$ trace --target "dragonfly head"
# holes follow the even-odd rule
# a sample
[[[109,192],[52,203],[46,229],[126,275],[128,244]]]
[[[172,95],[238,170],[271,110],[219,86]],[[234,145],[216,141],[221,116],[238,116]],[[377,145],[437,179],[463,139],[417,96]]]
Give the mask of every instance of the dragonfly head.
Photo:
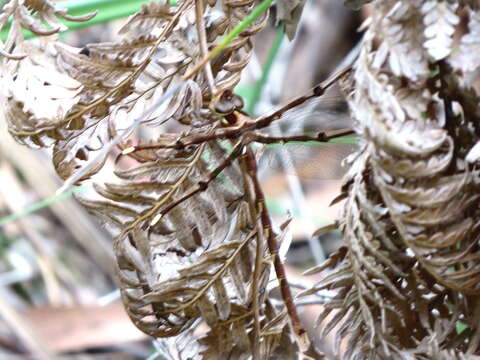
[[[243,99],[238,95],[234,94],[231,90],[225,90],[220,96],[217,101],[214,108],[216,113],[221,116],[226,120],[229,125],[235,124],[236,120],[236,116],[232,116],[234,112],[242,109],[244,105]]]

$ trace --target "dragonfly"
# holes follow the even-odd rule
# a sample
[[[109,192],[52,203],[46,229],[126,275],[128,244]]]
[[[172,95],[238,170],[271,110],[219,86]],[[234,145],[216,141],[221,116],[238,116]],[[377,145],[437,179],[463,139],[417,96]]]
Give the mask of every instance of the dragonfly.
[[[261,151],[262,155],[259,162],[259,170],[262,177],[278,173],[297,175],[303,180],[332,180],[341,179],[348,168],[341,166],[341,161],[357,149],[357,139],[350,131],[352,124],[345,98],[338,89],[329,87],[327,92],[321,96],[312,94],[299,98],[277,110],[266,118],[276,117],[275,121],[262,130],[270,136],[280,139],[277,143],[267,144]],[[241,110],[243,103],[239,97],[229,92],[226,100],[222,99],[216,109],[219,114],[226,114],[227,118],[237,110],[237,116],[246,116],[250,122],[260,122],[259,118],[255,119]],[[308,135],[312,138],[321,131],[330,134],[351,134],[347,136],[332,139],[328,142],[318,141],[305,141],[301,138]],[[230,125],[240,121],[234,117],[230,121]],[[224,102],[228,101],[231,103],[230,108]],[[294,141],[297,136],[299,141]]]
[[[333,180],[342,178],[347,169],[340,166],[341,161],[357,149],[356,139],[352,130],[345,99],[333,90],[339,80],[350,72],[350,67],[346,67],[315,87],[307,94],[299,97],[266,115],[255,118],[243,111],[243,101],[241,97],[229,90],[225,90],[217,99],[214,109],[222,119],[222,124],[214,133],[192,134],[180,137],[170,143],[156,144],[143,146],[141,145],[124,148],[120,155],[125,155],[135,151],[151,149],[183,149],[213,140],[229,140],[233,142],[240,139],[235,148],[230,147],[231,153],[225,160],[223,164],[213,171],[207,183],[211,181],[240,156],[246,145],[263,146],[258,168],[259,173],[262,177],[278,173],[297,175],[304,180]]]
[[[259,165],[262,176],[267,176],[280,172],[286,174],[295,175],[306,181],[331,180],[341,179],[347,170],[341,161],[357,149],[357,139],[353,134],[344,137],[333,139],[329,142],[299,141],[291,141],[283,143],[266,145]],[[304,104],[286,112],[276,123],[272,124],[269,130],[269,135],[289,137],[303,135],[313,135],[321,131],[333,134],[337,131],[341,133],[352,126],[351,120],[346,107],[344,98],[340,95],[332,94],[327,94],[322,97],[312,99]]]
[[[190,164],[196,164],[210,141],[214,143],[229,142],[230,148],[207,174],[202,174],[199,179],[186,189],[178,192],[179,188],[174,185],[151,207],[122,230],[116,239],[126,239],[126,235],[142,222],[142,229],[150,231],[162,218],[179,205],[205,191],[221,176],[222,172],[231,166],[240,166],[247,181],[243,182],[243,190],[253,214],[258,214],[258,222],[254,218],[255,232],[261,232],[270,253],[284,304],[294,332],[300,338],[304,338],[306,330],[301,323],[285,273],[285,269],[279,250],[279,238],[273,228],[271,217],[266,202],[265,194],[258,175],[258,164],[253,145],[257,143],[265,145],[300,142],[327,143],[354,133],[351,129],[343,129],[328,131],[321,131],[313,135],[306,134],[294,135],[266,135],[262,133],[273,124],[280,127],[282,118],[292,121],[292,112],[300,105],[308,104],[308,101],[319,97],[341,77],[351,71],[347,68],[317,86],[309,93],[280,108],[269,115],[253,118],[242,110],[243,103],[239,97],[230,91],[223,91],[215,107],[216,112],[220,115],[213,128],[207,130],[182,134],[174,138],[163,137],[155,144],[134,146],[123,149],[121,155],[127,155],[139,151],[148,149],[161,151],[166,156],[171,155],[171,159],[164,160],[174,163],[177,158],[183,161],[187,157],[194,157]],[[189,175],[190,166],[183,174]],[[155,161],[156,166],[162,165]]]

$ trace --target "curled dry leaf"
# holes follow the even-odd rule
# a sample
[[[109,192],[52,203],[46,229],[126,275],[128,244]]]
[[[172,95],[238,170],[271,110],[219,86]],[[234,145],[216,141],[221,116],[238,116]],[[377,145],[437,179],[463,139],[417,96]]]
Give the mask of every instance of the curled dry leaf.
[[[322,336],[334,331],[340,359],[409,359],[448,358],[473,359],[480,354],[478,325],[479,267],[479,172],[472,154],[480,139],[478,96],[474,89],[465,87],[466,73],[478,71],[475,59],[463,53],[474,49],[479,7],[472,2],[410,1],[378,0],[354,70],[349,101],[363,145],[349,160],[351,165],[340,196],[347,199],[339,224],[347,245],[309,273],[321,274],[320,280],[302,295],[314,295],[324,289],[335,292],[318,321]],[[112,230],[122,298],[130,318],[142,330],[155,337],[177,336],[163,352],[176,359],[194,357],[204,359],[242,358],[289,359],[301,352],[292,334],[302,335],[303,330],[295,320],[295,308],[275,245],[282,235],[273,232],[250,144],[259,127],[270,124],[265,116],[254,126],[234,111],[223,118],[211,110],[224,91],[232,92],[252,54],[251,38],[267,24],[267,14],[262,15],[164,104],[142,121],[142,125],[176,124],[177,133],[143,137],[141,132],[121,141],[113,181],[94,185],[95,195],[79,200]],[[114,43],[92,44],[83,49],[70,48],[49,37],[44,48],[22,42],[21,25],[45,36],[59,30],[55,16],[66,17],[48,1],[11,0],[5,5],[0,21],[2,28],[13,15],[13,28],[2,50],[2,80],[7,86],[2,100],[10,131],[19,141],[36,146],[54,145],[53,164],[62,179],[74,176],[83,163],[92,165],[79,181],[100,172],[106,157],[92,164],[93,155],[139,119],[140,115],[180,81],[222,37],[249,15],[259,0],[205,0],[203,9],[193,0],[178,1],[176,6],[152,0],[122,27],[123,40]],[[280,308],[272,306],[267,289],[272,257],[292,326]],[[282,3],[283,18],[294,28],[303,2]],[[454,36],[461,12],[470,14],[468,33],[461,36],[458,51],[454,52]],[[192,329],[200,320],[209,327],[203,335],[193,335]],[[459,320],[468,327],[462,334],[456,329]],[[193,356],[187,351],[188,343],[196,350]],[[51,29],[38,22],[42,18]]]
[[[64,139],[63,126],[63,119],[70,110],[79,100],[78,94],[81,88],[81,84],[60,70],[55,63],[56,51],[52,44],[48,43],[43,46],[23,43],[22,48],[30,55],[22,60],[12,62],[9,69],[3,69],[2,73],[4,84],[3,106],[9,130],[16,140],[31,146],[50,146],[54,142]]]
[[[305,4],[305,0],[278,0],[277,3],[277,19],[282,22],[285,26],[285,32],[290,40],[294,38],[303,10]]]
[[[419,2],[377,1],[370,26],[366,33],[354,75],[354,89],[349,102],[358,123],[357,127],[364,140],[364,145],[352,159],[352,166],[342,189],[347,200],[339,223],[348,245],[311,272],[321,274],[321,280],[303,295],[314,294],[323,289],[334,290],[335,294],[318,321],[323,335],[334,330],[341,359],[388,358],[402,359],[467,358],[480,353],[477,326],[460,336],[455,325],[462,319],[474,320],[478,316],[474,306],[480,293],[478,265],[480,258],[478,244],[480,229],[478,203],[480,186],[478,170],[468,164],[467,153],[478,141],[478,112],[472,104],[479,100],[474,90],[462,86],[447,63],[452,50],[454,27],[458,22],[460,7],[450,2]]]
[[[97,13],[92,13],[81,16],[69,16],[66,9],[58,9],[52,1],[48,0],[10,0],[5,2],[0,14],[0,30],[11,24],[11,27],[8,37],[4,45],[0,41],[0,54],[12,60],[18,60],[27,56],[28,52],[21,51],[20,54],[14,53],[16,45],[21,44],[23,39],[21,28],[26,29],[39,36],[48,36],[66,30],[66,26],[61,23],[57,17],[67,20],[81,22],[91,20]]]

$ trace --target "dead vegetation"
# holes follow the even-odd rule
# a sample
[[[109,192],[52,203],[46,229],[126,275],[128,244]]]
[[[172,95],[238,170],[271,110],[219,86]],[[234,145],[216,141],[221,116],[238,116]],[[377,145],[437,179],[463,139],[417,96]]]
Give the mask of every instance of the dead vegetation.
[[[11,29],[1,49],[2,110],[10,134],[17,141],[35,148],[50,148],[53,167],[64,183],[62,189],[77,188],[77,201],[105,226],[98,230],[72,199],[57,203],[42,216],[60,223],[53,227],[38,214],[35,222],[20,218],[1,234],[25,234],[35,254],[23,254],[7,238],[5,256],[36,265],[27,273],[14,274],[14,284],[41,273],[44,299],[36,299],[28,281],[18,288],[4,288],[10,298],[27,297],[23,304],[48,303],[55,305],[99,302],[99,295],[112,291],[114,280],[129,318],[142,332],[156,339],[154,357],[170,359],[476,359],[480,352],[477,313],[479,250],[478,98],[474,85],[478,66],[478,10],[474,1],[376,1],[364,26],[364,38],[331,76],[299,97],[257,117],[244,111],[244,100],[234,92],[242,77],[262,53],[262,31],[269,27],[271,1],[241,0],[153,1],[146,4],[120,28],[119,39],[73,47],[52,36],[63,28],[58,18],[71,18],[49,1],[10,0],[2,7],[1,27],[11,18]],[[316,264],[297,280],[284,264],[290,241],[292,218],[285,216],[276,222],[267,201],[269,189],[260,177],[262,149],[276,143],[286,150],[291,143],[326,145],[351,142],[352,128],[359,136],[359,148],[345,160],[350,167],[334,202],[345,200],[339,218],[325,229],[340,229],[345,243],[324,262]],[[50,358],[53,352],[78,350],[83,347],[50,345],[23,322],[9,300],[0,302],[0,314],[23,342],[23,349],[10,337],[0,337],[0,344],[12,355],[26,350],[41,358]],[[10,145],[0,168],[5,184],[15,184],[14,163],[29,183],[45,197],[58,187],[42,160],[37,160],[24,148],[12,154]],[[355,121],[326,129],[314,115],[319,99],[340,84]],[[316,5],[299,1],[277,1],[275,12],[289,38],[294,39],[304,5],[313,13]],[[289,159],[280,158],[305,227],[305,184],[295,183],[289,176]],[[12,198],[26,190],[2,186],[2,205],[14,213],[21,211],[26,201]],[[263,54],[267,65],[259,83],[264,85],[271,69],[273,82],[293,76],[284,70],[281,77],[269,67],[276,63]],[[298,110],[309,108],[314,130],[306,122],[298,134],[289,127],[299,121]],[[320,303],[314,328],[299,310]],[[316,65],[302,67],[301,80],[310,86]],[[309,243],[317,263],[325,256],[315,237]],[[57,309],[52,316],[65,316],[65,322],[80,324],[81,320]],[[22,26],[40,37],[34,41],[23,40]],[[324,40],[333,43],[342,41],[326,30]],[[69,232],[50,241],[51,231]],[[348,6],[360,6],[370,1],[347,1]],[[269,96],[283,97],[274,87]],[[79,314],[98,309],[80,307]],[[317,35],[306,44],[321,43]],[[74,20],[87,21],[91,14]]]

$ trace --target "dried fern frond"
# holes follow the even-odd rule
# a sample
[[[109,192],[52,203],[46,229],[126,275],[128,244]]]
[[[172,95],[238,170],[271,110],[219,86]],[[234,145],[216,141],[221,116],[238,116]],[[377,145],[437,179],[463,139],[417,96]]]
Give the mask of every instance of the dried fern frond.
[[[13,61],[2,69],[2,77],[4,82],[3,93],[3,107],[9,131],[17,140],[30,146],[50,146],[56,141],[63,139],[64,135],[59,127],[65,116],[79,100],[77,95],[81,87],[80,83],[60,71],[55,64],[56,51],[52,44],[48,42],[39,45],[23,43],[21,47],[30,55],[22,60]]]
[[[474,55],[479,51],[478,35],[480,31],[480,16],[477,11],[468,11],[469,17],[468,25],[469,32],[463,35],[460,42],[460,50],[451,56],[450,63],[454,68],[459,70],[464,73],[468,73],[477,70],[480,64],[477,56]]]
[[[219,360],[228,358],[233,359],[247,359],[251,358],[251,344],[246,340],[249,338],[247,322],[236,322],[230,325],[225,325],[201,335],[196,335],[193,330],[186,331],[174,338],[167,338],[157,339],[154,343],[158,355],[162,356],[167,360],[189,360],[198,359]],[[269,335],[262,341],[260,353],[262,359],[272,358],[275,359],[294,359],[299,358],[297,349],[292,345],[292,341],[288,327],[282,327],[285,317],[280,315],[270,320],[270,323],[265,325],[266,331],[269,331]],[[272,331],[271,324],[275,323],[279,330]],[[196,332],[201,333],[202,331],[201,327],[196,326]],[[276,314],[272,307],[269,312]],[[281,337],[281,341],[275,338]]]
[[[11,28],[5,44],[0,42],[0,54],[12,60],[18,60],[27,56],[29,53],[21,48],[20,53],[14,53],[16,46],[23,42],[22,28],[26,29],[39,36],[48,36],[67,29],[57,18],[58,17],[68,20],[81,22],[89,20],[95,16],[95,13],[88,14],[76,17],[67,15],[67,9],[57,9],[54,3],[49,0],[9,0],[4,4],[0,14],[0,29],[5,28],[11,19]]]
[[[227,143],[211,141],[179,149],[161,147],[176,138],[162,134],[155,144],[144,144],[132,152],[126,151],[119,164],[127,161],[137,163],[129,168],[120,168],[115,172],[120,181],[95,187],[102,200],[80,200],[88,209],[117,229],[114,247],[120,280],[123,301],[132,320],[140,329],[154,337],[174,336],[184,331],[201,317],[210,328],[210,334],[200,340],[201,344],[210,344],[202,353],[205,359],[237,354],[247,355],[254,351],[267,354],[274,350],[280,339],[263,341],[262,330],[270,316],[275,318],[276,310],[266,310],[266,292],[259,296],[260,289],[266,289],[270,265],[266,253],[264,228],[257,219],[258,215],[251,207],[250,181],[236,161],[223,170],[221,176],[207,178],[212,170],[224,163]],[[256,345],[249,340],[250,333],[262,341]],[[277,324],[280,335],[288,322],[284,321]],[[210,131],[209,126],[195,130],[201,134]],[[217,340],[214,344],[208,340],[211,335]],[[219,342],[219,333],[225,338]]]
[[[91,44],[82,49],[72,48],[50,39],[47,64],[42,69],[33,56],[5,68],[13,88],[27,88],[22,94],[10,94],[8,105],[17,111],[9,121],[10,132],[21,142],[43,146],[53,144],[53,163],[59,175],[64,179],[75,177],[80,168],[80,181],[97,174],[107,159],[103,157],[92,163],[92,156],[113,139],[119,139],[119,133],[141,121],[143,126],[175,121],[181,130],[177,133],[128,140],[122,136],[118,147],[123,150],[115,171],[116,179],[104,185],[94,184],[97,195],[79,200],[115,232],[114,247],[123,301],[132,320],[143,331],[155,337],[174,336],[186,331],[200,318],[211,328],[199,341],[202,346],[202,358],[221,358],[221,354],[232,356],[271,358],[281,340],[283,349],[295,348],[296,341],[291,335],[287,319],[268,303],[267,284],[272,263],[266,244],[276,251],[275,238],[263,198],[259,198],[258,182],[240,155],[250,140],[230,141],[237,136],[205,139],[184,146],[181,141],[205,137],[225,126],[223,119],[211,110],[223,93],[231,94],[252,54],[252,37],[266,25],[269,16],[266,12],[229,44],[200,71],[195,72],[196,63],[230,31],[251,13],[258,1],[210,1],[206,2],[178,1],[176,6],[152,1],[131,17],[121,32],[126,38],[116,43]],[[49,87],[47,68],[66,80],[68,101],[61,101],[52,95],[47,105],[60,103],[55,117],[29,112],[22,102],[27,95],[40,98],[38,94]],[[145,111],[181,81],[187,72],[193,75],[168,102],[144,117]],[[43,72],[35,87],[22,82],[34,66],[36,70]],[[279,262],[278,254],[272,253],[275,263]],[[218,342],[218,334],[224,334],[224,341]],[[135,151],[129,151],[130,144],[135,144]],[[86,172],[81,164],[90,164]]]
[[[285,26],[285,32],[289,39],[293,39],[295,35],[300,18],[305,4],[305,0],[280,0],[277,4],[277,19],[282,22]]]
[[[375,85],[357,89],[353,104],[363,132],[367,134],[375,187],[379,190],[391,218],[402,240],[415,254],[420,263],[440,282],[452,289],[467,293],[479,293],[474,279],[476,272],[476,251],[472,246],[476,241],[476,214],[472,207],[477,197],[478,186],[475,179],[475,172],[470,170],[463,157],[455,148],[456,134],[450,124],[457,121],[449,101],[450,93],[462,91],[458,86],[454,89],[445,89],[446,81],[451,75],[446,67],[439,66],[438,76],[432,76],[428,73],[411,74],[406,84],[401,84],[393,76],[388,84],[383,84],[378,80],[384,78],[382,72],[390,70],[395,73],[395,67],[391,67],[394,54],[389,52],[390,63],[381,63],[377,53],[372,62],[361,55],[356,81],[358,85],[368,75]],[[449,28],[457,7],[448,3],[429,2],[431,6],[423,5],[421,9],[426,19],[431,16],[441,16]],[[434,67],[437,52],[425,45],[425,53],[422,57],[425,69]],[[404,11],[401,6],[394,14],[403,13],[411,19],[410,15],[418,14],[416,5],[404,5]],[[391,98],[391,106],[379,105],[376,99],[383,93]],[[427,35],[432,27],[427,19],[416,24]],[[443,46],[448,49],[449,42],[445,41],[435,49]],[[465,269],[451,270],[457,264]],[[438,196],[429,196],[427,192],[436,192]],[[372,116],[376,111],[380,111],[382,116]],[[474,142],[463,146],[472,147]],[[392,13],[395,6],[386,13]],[[375,32],[374,26],[368,31]],[[461,258],[469,260],[462,263]],[[440,50],[444,55],[447,50]],[[413,95],[417,101],[412,102]]]
[[[418,344],[417,348],[413,351],[404,355],[404,358],[409,359],[428,360],[426,359],[453,360],[479,360],[480,358],[479,356],[474,355],[458,351],[451,349],[444,349],[441,345],[441,343],[437,337],[435,331],[429,336],[423,339],[421,343]]]
[[[166,360],[185,360],[189,359],[192,360],[201,359],[200,350],[201,348],[194,334],[194,330],[189,330],[174,338],[161,338],[154,341],[153,343],[156,350],[156,355],[162,356]]]
[[[312,294],[322,289],[336,290],[336,294],[318,321],[324,334],[334,330],[342,359],[382,359],[387,358],[414,359],[452,357],[462,358],[462,353],[479,355],[478,325],[473,325],[464,342],[455,329],[456,321],[463,319],[475,322],[478,316],[472,306],[479,294],[480,256],[478,245],[480,230],[478,205],[479,191],[478,170],[466,161],[466,154],[478,141],[478,118],[475,104],[477,96],[472,90],[463,87],[447,64],[452,53],[453,37],[462,7],[454,2],[430,1],[376,1],[370,27],[366,33],[353,78],[354,91],[349,102],[357,122],[357,129],[364,139],[364,147],[351,159],[353,163],[343,190],[347,199],[340,222],[347,245],[322,266],[312,271],[322,274],[322,280],[306,294]],[[435,334],[437,350],[418,350],[419,344],[430,339],[430,334]],[[471,35],[463,35],[463,43]]]
[[[122,31],[126,39],[114,43],[92,44],[83,49],[77,49],[56,43],[50,61],[55,63],[55,72],[72,82],[79,82],[79,86],[69,108],[61,108],[56,117],[45,126],[45,120],[27,112],[19,117],[26,118],[25,123],[17,122],[9,128],[18,141],[29,144],[49,145],[55,142],[54,165],[62,179],[70,177],[91,157],[90,152],[107,144],[112,134],[129,127],[149,106],[156,103],[168,89],[179,81],[186,72],[191,70],[197,60],[202,57],[202,46],[207,49],[215,45],[223,34],[234,27],[247,16],[257,1],[225,2],[222,15],[214,3],[206,7],[201,15],[196,14],[195,3],[191,1],[178,2],[177,6],[152,1],[131,17]],[[228,45],[209,65],[213,82],[207,80],[206,73],[201,72],[194,76],[192,82],[151,115],[147,122],[155,125],[171,120],[191,125],[200,109],[208,109],[211,100],[226,90],[231,90],[239,81],[241,71],[248,62],[252,48],[249,38],[265,26],[267,18],[265,14]],[[13,87],[22,85],[15,85],[21,71],[29,71],[28,61],[20,66],[13,66],[7,71]],[[36,97],[36,92],[48,92],[47,84],[31,90],[30,96]],[[81,178],[91,176],[102,167],[101,160],[91,171]],[[200,32],[195,25],[197,16],[206,25]],[[52,65],[34,68],[47,74]]]

